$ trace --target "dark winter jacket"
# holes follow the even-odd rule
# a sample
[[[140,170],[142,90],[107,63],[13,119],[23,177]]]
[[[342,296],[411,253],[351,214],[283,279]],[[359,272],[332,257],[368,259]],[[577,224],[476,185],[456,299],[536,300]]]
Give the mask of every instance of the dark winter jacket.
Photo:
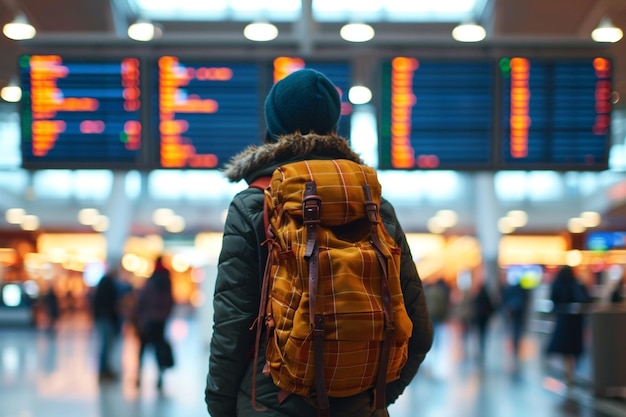
[[[161,323],[166,321],[170,315],[174,304],[170,274],[166,269],[161,268],[154,271],[152,275],[146,282],[144,287],[139,291],[135,307],[135,316],[140,332],[154,322]]]
[[[548,347],[548,353],[578,356],[582,354],[584,350],[583,329],[584,331],[584,310],[579,304],[591,303],[591,298],[586,288],[576,277],[572,268],[568,266],[564,266],[558,272],[551,288],[550,298],[553,303],[553,311],[555,315],[555,323]]]
[[[255,332],[250,330],[258,313],[260,297],[260,289],[267,251],[261,244],[265,239],[263,224],[263,193],[257,188],[248,188],[236,195],[230,205],[225,226],[222,250],[220,254],[214,299],[214,323],[205,397],[209,412],[214,417],[252,416],[257,414],[251,405],[252,359]],[[416,374],[432,343],[432,326],[427,309],[421,281],[416,270],[403,232],[398,222],[393,207],[386,201],[382,201],[380,211],[385,227],[402,250],[401,265],[401,278],[405,304],[413,324],[413,334],[409,344],[409,358],[398,380],[387,385],[387,403],[394,402]],[[249,183],[262,176],[270,175],[278,165],[308,159],[347,159],[357,162],[362,160],[350,149],[347,140],[334,136],[319,136],[310,134],[303,137],[295,135],[282,138],[279,142],[249,148],[233,159],[226,171],[227,177],[234,182],[243,179]],[[278,416],[308,417],[317,415],[317,410],[301,397],[293,395],[279,405],[277,401],[278,388],[261,371],[264,360],[264,351],[260,352],[256,377],[256,404],[269,409],[262,414],[269,417]],[[364,406],[369,409],[369,392],[362,395],[330,402],[332,416],[340,407],[345,415],[362,416]]]
[[[120,318],[119,313],[119,296],[115,281],[111,274],[105,274],[100,280],[95,289],[95,292],[93,296],[93,312],[95,320],[106,320],[116,325],[118,324]]]

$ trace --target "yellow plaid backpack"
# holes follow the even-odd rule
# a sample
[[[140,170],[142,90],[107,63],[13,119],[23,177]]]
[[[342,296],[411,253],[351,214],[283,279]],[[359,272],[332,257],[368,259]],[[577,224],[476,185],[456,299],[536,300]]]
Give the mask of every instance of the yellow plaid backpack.
[[[385,384],[396,379],[407,359],[408,341],[412,331],[412,324],[406,312],[400,282],[400,250],[385,229],[379,214],[381,188],[374,169],[348,160],[309,160],[283,165],[275,170],[268,185],[255,182],[250,186],[265,189],[265,223],[268,249],[257,328],[255,362],[258,357],[263,322],[266,329],[266,363],[263,373],[272,377],[274,384],[281,388],[278,401],[292,393],[315,399],[321,416],[329,414],[329,397],[348,397],[374,388],[376,408],[385,408]],[[255,406],[255,378],[253,374],[253,402]]]

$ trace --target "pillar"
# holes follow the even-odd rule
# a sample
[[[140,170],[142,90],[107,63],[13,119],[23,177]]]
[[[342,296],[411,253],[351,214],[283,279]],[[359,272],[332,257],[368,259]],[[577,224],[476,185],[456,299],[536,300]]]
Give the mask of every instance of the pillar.
[[[474,209],[476,236],[480,242],[487,280],[491,287],[498,283],[499,270],[498,265],[498,248],[501,235],[496,224],[501,216],[499,204],[495,192],[494,173],[488,172],[475,173],[475,194]]]
[[[113,184],[110,196],[107,203],[104,208],[104,214],[109,218],[109,226],[105,234],[107,246],[107,261],[111,267],[117,267],[119,264],[123,255],[124,245],[131,229],[133,214],[133,201],[126,196],[125,188],[126,172],[114,172]]]

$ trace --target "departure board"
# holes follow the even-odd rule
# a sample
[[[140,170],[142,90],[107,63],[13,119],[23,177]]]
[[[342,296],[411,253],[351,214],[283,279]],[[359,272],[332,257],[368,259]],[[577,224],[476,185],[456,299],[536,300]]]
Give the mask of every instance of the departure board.
[[[160,145],[160,166],[164,168],[221,168],[234,156],[252,144],[259,144],[262,133],[261,123],[262,117],[262,100],[260,96],[260,67],[259,63],[233,62],[212,62],[188,60],[173,56],[163,56],[158,59],[156,71],[153,72],[153,91],[158,91],[158,100],[154,100],[153,123],[158,134]]]
[[[345,138],[349,138],[351,125],[350,121],[350,117],[352,113],[352,106],[348,99],[348,91],[352,83],[352,75],[351,66],[348,61],[340,62],[323,62],[308,60],[296,57],[277,57],[273,62],[273,83],[277,82],[291,73],[297,70],[308,68],[321,72],[329,78],[337,88],[341,98],[341,116],[339,121],[337,134]]]
[[[379,146],[379,169],[445,169],[472,170],[493,168],[494,155],[493,147],[494,79],[494,67],[492,61],[436,60],[419,59],[412,57],[396,57],[382,64]]]
[[[500,59],[501,94],[500,153],[497,169],[603,170],[608,168],[608,155],[610,143],[609,131],[611,108],[611,62],[605,58],[543,60],[521,57],[513,57]]]
[[[23,168],[75,168],[137,168],[141,157],[142,139],[140,69],[140,61],[133,57],[91,60],[65,58],[58,55],[25,55],[20,58],[20,77],[23,96],[21,109],[22,161]]]

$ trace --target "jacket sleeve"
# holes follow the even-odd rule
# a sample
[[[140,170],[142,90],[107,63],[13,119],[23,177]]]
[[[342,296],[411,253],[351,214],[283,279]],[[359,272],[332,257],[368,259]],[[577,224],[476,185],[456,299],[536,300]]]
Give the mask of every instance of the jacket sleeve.
[[[384,201],[381,205],[381,215],[387,231],[393,236],[401,251],[401,285],[406,309],[413,325],[412,335],[409,341],[407,362],[401,371],[399,379],[387,384],[386,397],[387,404],[393,403],[402,393],[416,375],[420,366],[431,347],[433,338],[433,329],[431,320],[427,309],[425,296],[421,280],[419,276],[403,231],[390,204]]]
[[[214,310],[213,332],[210,347],[209,367],[205,395],[205,400],[210,415],[214,417],[236,417],[236,404],[239,387],[254,345],[254,333],[250,329],[258,313],[260,296],[259,283],[259,254],[258,227],[254,223],[262,220],[261,216],[263,208],[262,195],[259,190],[245,190],[234,198],[230,206],[224,229],[222,249],[220,254],[213,302]]]

